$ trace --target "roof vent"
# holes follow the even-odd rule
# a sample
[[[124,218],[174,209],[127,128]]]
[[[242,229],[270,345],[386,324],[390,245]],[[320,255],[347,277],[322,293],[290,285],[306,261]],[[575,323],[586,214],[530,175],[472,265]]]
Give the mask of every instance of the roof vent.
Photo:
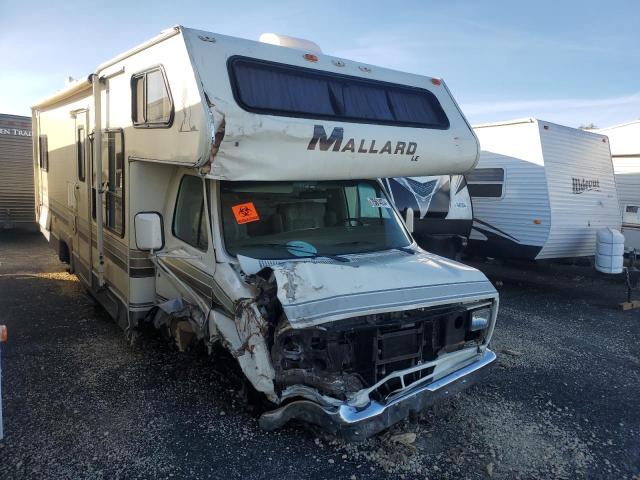
[[[264,33],[260,35],[259,40],[261,42],[284,47],[297,49],[321,54],[322,52],[321,48],[314,42],[307,40],[289,36],[272,33]]]

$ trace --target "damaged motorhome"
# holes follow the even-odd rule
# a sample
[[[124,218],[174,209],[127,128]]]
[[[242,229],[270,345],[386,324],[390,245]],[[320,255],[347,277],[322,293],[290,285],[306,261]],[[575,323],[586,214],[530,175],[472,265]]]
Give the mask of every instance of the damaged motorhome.
[[[317,51],[275,46],[176,26],[145,43],[99,66],[94,73],[33,107],[34,159],[38,217],[42,233],[122,328],[131,333],[145,323],[169,332],[182,350],[199,341],[210,348],[219,343],[235,357],[251,385],[271,403],[259,421],[265,429],[277,428],[293,418],[312,422],[351,439],[365,438],[482,378],[496,357],[488,348],[497,315],[498,294],[480,271],[420,250],[377,178],[459,174],[473,168],[478,158],[477,139],[442,80],[403,73],[324,55]]]

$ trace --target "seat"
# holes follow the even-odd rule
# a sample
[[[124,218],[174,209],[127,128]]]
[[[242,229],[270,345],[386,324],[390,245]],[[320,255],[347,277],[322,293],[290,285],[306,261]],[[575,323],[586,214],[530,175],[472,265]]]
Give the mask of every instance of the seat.
[[[306,202],[302,203],[290,204],[281,205],[278,210],[282,217],[283,227],[284,231],[290,231],[308,229],[319,228],[324,226],[326,206],[324,204],[316,202]]]

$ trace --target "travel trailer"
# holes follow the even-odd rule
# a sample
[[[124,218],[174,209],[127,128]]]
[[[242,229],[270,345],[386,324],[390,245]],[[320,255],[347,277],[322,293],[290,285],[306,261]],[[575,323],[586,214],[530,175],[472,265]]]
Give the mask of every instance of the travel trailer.
[[[440,176],[389,178],[382,180],[394,204],[403,216],[413,213],[414,218],[413,235],[419,246],[428,251],[451,258],[459,259],[469,239],[473,218],[472,205],[464,175],[442,175]]]
[[[473,203],[474,218],[468,251],[483,256],[534,260],[591,256],[595,254],[597,230],[607,227],[620,230],[621,219],[608,142],[605,136],[532,118],[514,121],[479,125],[474,127],[481,149],[480,161],[475,169],[466,176]]]
[[[625,251],[640,253],[640,120],[635,121],[598,130],[597,132],[607,136],[609,140],[617,189],[622,213],[622,232],[625,238]]]
[[[38,217],[42,232],[105,308],[130,335],[144,322],[166,331],[183,351],[198,341],[210,348],[219,343],[235,357],[251,388],[270,403],[259,422],[266,429],[276,429],[293,418],[315,423],[350,439],[365,438],[484,377],[495,357],[488,347],[497,315],[498,293],[480,271],[420,250],[377,179],[467,172],[477,163],[477,139],[442,80],[408,74],[325,55],[307,41],[300,49],[244,40],[178,26],[98,67],[94,73],[33,106],[34,143]]]
[[[34,220],[34,193],[32,155],[31,118],[17,115],[0,114],[0,229],[17,229],[31,231],[37,231],[37,224]]]

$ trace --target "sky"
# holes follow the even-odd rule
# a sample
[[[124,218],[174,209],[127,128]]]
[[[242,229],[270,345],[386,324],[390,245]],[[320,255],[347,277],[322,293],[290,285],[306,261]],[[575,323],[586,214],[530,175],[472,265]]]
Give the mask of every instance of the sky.
[[[217,1],[78,1],[0,0],[0,113],[30,114],[30,105],[63,87],[66,77],[80,78],[92,72],[98,65],[175,24],[257,40],[262,32],[274,32],[309,39],[320,45],[324,53],[400,70],[443,78],[472,124],[531,117],[576,127],[588,124],[604,127],[640,118],[640,0],[613,0],[461,1],[343,0],[305,1],[251,0]]]

